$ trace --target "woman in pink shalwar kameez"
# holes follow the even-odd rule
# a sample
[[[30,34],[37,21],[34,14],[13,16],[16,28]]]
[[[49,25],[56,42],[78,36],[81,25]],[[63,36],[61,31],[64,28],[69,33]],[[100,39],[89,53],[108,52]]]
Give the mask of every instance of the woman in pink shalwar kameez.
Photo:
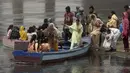
[[[129,32],[129,23],[128,16],[127,12],[123,12],[123,16],[122,20],[123,26],[123,30],[122,34],[124,47],[125,52],[129,52],[129,43],[128,38],[129,34],[128,30]]]

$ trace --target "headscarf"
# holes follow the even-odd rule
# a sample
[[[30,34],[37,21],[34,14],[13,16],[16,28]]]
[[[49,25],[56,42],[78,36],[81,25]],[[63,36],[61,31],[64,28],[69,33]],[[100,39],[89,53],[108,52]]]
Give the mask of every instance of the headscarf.
[[[27,40],[27,32],[26,34],[24,26],[20,26],[20,32],[19,30],[20,35],[20,39],[23,40]]]

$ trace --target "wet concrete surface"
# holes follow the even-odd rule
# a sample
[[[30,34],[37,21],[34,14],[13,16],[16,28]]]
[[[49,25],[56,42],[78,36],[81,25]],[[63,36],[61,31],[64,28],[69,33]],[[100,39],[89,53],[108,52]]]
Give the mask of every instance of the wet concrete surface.
[[[108,15],[111,10],[115,10],[116,11],[118,16],[121,17],[121,13],[124,11],[123,6],[129,3],[130,3],[130,0],[0,0],[0,36],[6,35],[6,28],[7,30],[9,24],[23,25],[27,28],[32,25],[34,25],[38,26],[42,24],[44,18],[51,18],[49,17],[55,18],[55,21],[58,26],[60,30],[62,30],[62,26],[64,13],[65,9],[64,11],[65,6],[69,5],[72,9],[73,13],[75,11],[75,7],[78,6],[83,6],[85,10],[86,13],[88,13],[88,8],[90,5],[94,5],[96,9],[96,11],[103,20],[106,21]],[[88,54],[84,56],[77,59],[66,60],[62,62],[48,65],[40,65],[36,66],[36,65],[17,64],[13,61],[10,60],[11,55],[11,51],[4,47],[0,43],[0,73],[45,73],[130,73],[130,62],[129,64],[130,58],[130,54],[128,53],[122,53],[123,49],[123,45],[121,40],[117,45],[118,52],[110,53],[106,53],[102,51],[97,52],[94,48],[90,48],[90,51],[88,51]]]

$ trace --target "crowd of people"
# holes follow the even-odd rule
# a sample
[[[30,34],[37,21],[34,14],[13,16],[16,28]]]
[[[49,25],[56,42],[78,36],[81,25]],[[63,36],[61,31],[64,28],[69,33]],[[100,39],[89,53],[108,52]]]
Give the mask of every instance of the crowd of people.
[[[103,43],[103,47],[107,50],[105,51],[116,51],[116,45],[117,41],[121,34],[122,34],[123,41],[124,45],[124,50],[127,52],[129,52],[129,44],[128,39],[130,32],[130,9],[128,5],[127,5],[123,7],[125,8],[125,10],[122,15],[122,25],[119,25],[119,20],[115,12],[116,11],[111,11],[109,16],[108,17],[108,22],[106,23],[103,22],[98,15],[95,10],[94,6],[90,6],[89,9],[89,14],[87,15],[85,15],[84,9],[81,7],[76,7],[76,11],[74,14],[71,10],[70,6],[67,6],[65,9],[66,11],[64,15],[64,19],[63,32],[60,32],[56,26],[52,19],[44,19],[44,21],[43,25],[36,28],[36,26],[32,26],[26,31],[24,26],[20,26],[20,28],[16,26],[10,25],[7,31],[8,32],[7,35],[8,39],[17,39],[25,41],[28,40],[29,42],[28,51],[31,52],[47,52],[51,50],[49,49],[52,49],[56,51],[58,51],[58,45],[60,41],[60,38],[63,38],[65,42],[66,41],[71,41],[70,50],[74,49],[75,46],[81,46],[82,44],[82,40],[81,42],[82,37],[85,37],[90,36],[92,40],[92,46],[95,47],[95,48],[100,46],[101,42],[101,38],[102,34],[105,38],[105,39]],[[62,37],[61,35],[62,33]]]

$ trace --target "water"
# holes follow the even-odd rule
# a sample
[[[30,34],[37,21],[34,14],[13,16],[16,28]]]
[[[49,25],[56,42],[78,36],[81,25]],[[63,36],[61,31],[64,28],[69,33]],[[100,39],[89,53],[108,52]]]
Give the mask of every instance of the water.
[[[62,26],[64,13],[65,9],[64,8],[68,5],[70,6],[72,11],[74,12],[76,6],[83,6],[85,10],[86,13],[88,13],[88,8],[90,5],[94,5],[96,9],[96,11],[103,20],[104,21],[108,20],[107,19],[107,17],[111,10],[115,10],[116,11],[118,16],[121,17],[121,13],[124,11],[123,6],[129,3],[130,3],[130,0],[0,0],[0,36],[6,35],[6,30],[9,24],[22,25],[26,26],[26,28],[27,28],[32,25],[34,25],[38,26],[42,24],[45,17],[50,18],[50,17],[54,18],[56,23],[58,26],[60,30],[62,30]],[[0,73],[130,73],[130,72],[127,71],[130,70],[130,66],[129,61],[130,61],[129,56],[129,54],[116,53],[110,54],[102,53],[100,52],[98,53],[93,50],[89,51],[89,54],[82,56],[84,57],[80,57],[77,59],[67,60],[59,63],[55,63],[39,66],[40,65],[36,66],[23,64],[17,64],[11,60],[10,59],[11,55],[11,51],[6,49],[7,50],[2,50],[6,48],[4,47],[0,44]],[[119,44],[117,45],[121,45],[123,44]]]

